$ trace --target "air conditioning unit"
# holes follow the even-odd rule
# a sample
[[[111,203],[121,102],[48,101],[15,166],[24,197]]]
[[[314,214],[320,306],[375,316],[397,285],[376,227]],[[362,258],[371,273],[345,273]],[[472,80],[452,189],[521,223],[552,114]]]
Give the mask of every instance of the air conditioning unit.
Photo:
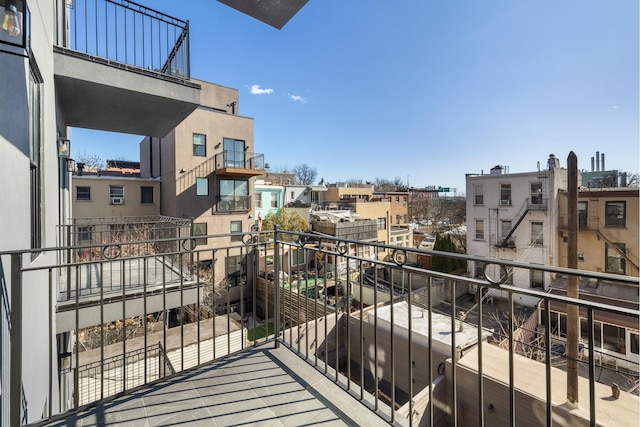
[[[111,204],[114,205],[121,205],[124,203],[124,199],[120,197],[112,197],[111,200]]]
[[[511,204],[511,200],[500,200],[500,205],[503,206],[510,206]]]

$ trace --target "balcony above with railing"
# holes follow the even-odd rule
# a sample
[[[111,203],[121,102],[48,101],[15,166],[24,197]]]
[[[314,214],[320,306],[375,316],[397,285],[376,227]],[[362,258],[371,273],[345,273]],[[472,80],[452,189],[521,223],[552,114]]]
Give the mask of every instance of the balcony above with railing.
[[[215,170],[215,175],[221,176],[250,177],[264,175],[266,171],[265,166],[264,155],[246,151],[236,151],[226,150],[221,153],[216,154],[214,158]]]
[[[96,0],[89,2],[56,0],[58,22],[54,50],[54,70],[58,103],[67,126],[153,136],[163,137],[192,112],[200,104],[200,86],[190,81],[189,26],[186,22],[130,1]]]

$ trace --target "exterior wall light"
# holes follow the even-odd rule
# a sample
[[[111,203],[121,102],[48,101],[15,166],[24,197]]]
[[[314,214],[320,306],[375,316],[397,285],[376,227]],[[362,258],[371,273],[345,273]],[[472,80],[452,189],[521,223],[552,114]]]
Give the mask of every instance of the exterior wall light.
[[[76,166],[76,161],[73,159],[69,158],[68,160],[67,158],[67,171],[72,173],[75,172]]]
[[[21,20],[18,11],[16,4],[11,1],[7,0],[5,4],[3,17],[1,26],[3,30],[12,36],[19,36],[22,32]]]
[[[66,139],[58,139],[58,157],[63,158],[69,158],[70,156],[70,148],[71,144],[70,140]]]

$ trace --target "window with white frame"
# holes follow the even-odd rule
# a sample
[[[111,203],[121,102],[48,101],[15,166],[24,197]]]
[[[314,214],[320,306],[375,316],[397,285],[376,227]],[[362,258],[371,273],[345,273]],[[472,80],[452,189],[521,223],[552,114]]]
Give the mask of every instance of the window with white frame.
[[[124,204],[125,197],[124,188],[123,186],[110,186],[109,189],[109,195],[111,204]]]
[[[202,134],[194,133],[193,136],[193,156],[206,157],[206,135]]]
[[[535,288],[544,289],[544,272],[539,270],[530,270],[530,286],[531,288]]]
[[[502,183],[500,186],[500,205],[506,205],[510,206],[511,204],[511,184],[509,183]]]
[[[476,219],[475,222],[475,239],[478,240],[483,240],[485,239],[484,228],[484,220],[482,219]]]
[[[540,182],[531,182],[530,184],[530,188],[531,204],[538,205],[543,204],[543,192],[542,183]]]
[[[207,229],[207,223],[201,222],[199,223],[193,223],[193,229],[192,236],[197,238],[195,240],[196,245],[207,245],[208,240],[206,237],[202,238],[198,238],[198,236],[205,236],[208,234]]]
[[[377,229],[380,230],[386,230],[387,228],[386,222],[386,218],[382,217],[384,218],[377,218]]]
[[[255,192],[254,195],[255,203],[255,207],[259,209],[262,208],[262,193],[260,192]]]
[[[209,183],[208,178],[204,177],[205,178],[196,178],[196,195],[199,196],[208,196],[209,194]]]
[[[271,202],[270,204],[271,208],[277,208],[278,206],[278,194],[276,193],[271,193]]]
[[[544,243],[543,240],[543,223],[541,222],[531,222],[531,244],[536,245],[541,245]]]
[[[241,242],[243,237],[242,232],[242,221],[230,221],[230,225],[231,241],[234,242]]]
[[[605,243],[605,250],[606,254],[605,265],[605,269],[607,272],[619,274],[625,274],[625,267],[626,269],[624,254],[626,250],[626,245],[623,243],[612,243],[614,244]]]
[[[475,196],[474,203],[476,205],[483,205],[484,203],[483,190],[483,184],[475,184],[474,187],[474,192]]]

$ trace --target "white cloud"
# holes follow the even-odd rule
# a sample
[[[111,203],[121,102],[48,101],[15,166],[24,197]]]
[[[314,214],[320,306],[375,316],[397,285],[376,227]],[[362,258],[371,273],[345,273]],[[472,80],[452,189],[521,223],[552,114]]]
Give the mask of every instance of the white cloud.
[[[307,102],[307,98],[302,97],[302,96],[290,94],[288,94],[288,97],[292,100],[296,102],[299,102],[303,104]]]
[[[611,109],[618,110],[620,107],[617,105],[613,105],[609,108]]]
[[[251,94],[256,95],[271,94],[275,91],[271,88],[261,88],[260,85],[251,85],[250,90]]]

